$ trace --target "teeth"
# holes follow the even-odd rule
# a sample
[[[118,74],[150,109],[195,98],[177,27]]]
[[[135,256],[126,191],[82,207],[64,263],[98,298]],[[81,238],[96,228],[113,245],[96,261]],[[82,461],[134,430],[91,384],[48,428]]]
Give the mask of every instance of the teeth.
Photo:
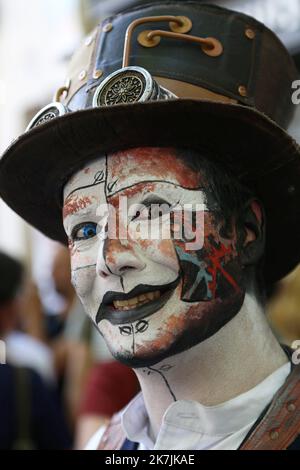
[[[116,309],[123,310],[129,310],[130,308],[139,306],[155,299],[158,299],[160,296],[160,291],[154,291],[156,292],[151,292],[144,294],[141,295],[128,300],[118,301],[113,301],[113,304]]]

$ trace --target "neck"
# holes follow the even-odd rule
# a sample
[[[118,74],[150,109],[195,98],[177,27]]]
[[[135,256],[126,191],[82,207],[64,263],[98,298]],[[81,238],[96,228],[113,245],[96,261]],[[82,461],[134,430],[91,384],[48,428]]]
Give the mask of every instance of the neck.
[[[195,400],[205,406],[213,406],[227,401],[249,390],[254,387],[281,366],[286,363],[288,359],[273,334],[265,318],[263,310],[254,298],[247,294],[239,314],[212,337],[189,350],[172,357],[147,369],[136,369],[135,371],[140,383],[150,421],[152,437],[156,439],[160,428],[163,416],[170,404],[177,400]]]

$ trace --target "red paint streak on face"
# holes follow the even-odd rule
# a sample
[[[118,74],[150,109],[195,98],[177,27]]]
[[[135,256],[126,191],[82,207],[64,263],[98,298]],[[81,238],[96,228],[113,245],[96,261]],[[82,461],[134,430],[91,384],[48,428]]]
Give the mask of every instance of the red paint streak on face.
[[[205,308],[199,308],[198,302],[196,305],[192,305],[184,314],[182,313],[178,315],[174,314],[168,318],[167,318],[162,327],[160,327],[158,335],[154,340],[146,341],[142,344],[138,346],[137,353],[141,356],[149,354],[149,350],[153,353],[165,350],[171,345],[172,345],[175,339],[181,336],[184,331],[192,325],[197,328],[201,327],[198,322],[210,312],[206,312]],[[179,301],[180,297],[181,285],[180,285],[177,293]],[[212,304],[211,307],[213,309]]]
[[[63,218],[65,219],[67,216],[72,215],[85,208],[92,204],[92,202],[91,198],[87,196],[86,197],[70,196],[72,197],[66,199],[63,210]]]
[[[222,274],[233,287],[237,291],[241,290],[230,274],[222,267],[221,263],[224,259],[232,256],[234,251],[232,245],[226,246],[222,242],[219,248],[217,248],[212,246],[210,256],[209,254],[209,259],[212,265],[208,267],[207,270],[212,276],[212,281],[208,283],[214,299],[215,297],[217,286],[217,274],[219,270]]]
[[[125,183],[128,178],[129,174],[133,174],[137,177],[144,177],[148,175],[159,180],[168,180],[168,178],[175,178],[181,186],[189,188],[197,188],[200,184],[200,177],[199,173],[195,172],[191,169],[180,159],[176,155],[176,150],[172,148],[143,147],[124,151],[118,152],[111,155],[110,160],[112,179],[118,178],[120,184]]]
[[[75,253],[75,245],[74,241],[70,238],[68,240],[68,247],[71,255],[72,257]]]
[[[160,332],[155,339],[150,341],[146,341],[142,344],[138,346],[137,353],[141,356],[149,354],[149,348],[153,354],[157,351],[162,351],[166,349],[173,343],[174,339],[184,331],[187,321],[184,315],[177,316],[173,315],[167,319],[162,328],[160,328]]]
[[[140,241],[139,239],[139,244],[144,251],[146,251],[148,248],[153,246],[153,241],[151,240],[145,240],[141,239]]]
[[[89,174],[91,170],[89,169],[91,168],[87,168],[84,170],[84,174]]]
[[[72,264],[75,265],[77,265],[78,262],[80,262],[80,254],[78,250],[78,248],[73,241],[70,240],[69,243],[69,247],[70,255],[72,260]]]
[[[176,257],[176,253],[173,242],[170,240],[162,240],[159,244],[158,249],[162,254],[163,256],[168,258],[172,258]]]
[[[116,225],[114,228],[116,233],[113,235],[113,227],[110,227],[110,224],[108,224],[108,232],[106,241],[104,247],[104,251],[103,255],[108,266],[115,267],[118,259],[118,255],[126,250],[128,251],[132,248],[127,245],[126,243],[126,247],[122,246],[122,242],[118,239],[120,228],[120,221],[118,216],[116,222],[115,220]]]
[[[153,183],[138,183],[132,187],[126,189],[115,195],[108,198],[108,203],[112,205],[116,210],[117,211],[119,210],[120,202],[120,197],[126,197],[129,199],[140,193],[150,193],[154,191],[157,184]]]
[[[126,246],[123,246],[119,239],[110,239],[108,238],[106,243],[105,245],[105,249],[104,254],[106,263],[110,266],[113,267],[117,266],[118,262],[118,255],[121,254],[125,253],[129,253],[129,252],[133,254],[133,257],[135,254],[134,249],[131,243],[130,242],[126,243]]]

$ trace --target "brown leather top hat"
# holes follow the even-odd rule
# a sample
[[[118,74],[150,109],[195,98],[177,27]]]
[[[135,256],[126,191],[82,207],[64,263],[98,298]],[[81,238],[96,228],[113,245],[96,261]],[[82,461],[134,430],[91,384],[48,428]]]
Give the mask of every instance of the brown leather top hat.
[[[254,190],[265,206],[267,217],[267,238],[265,276],[269,283],[281,278],[300,262],[300,154],[298,144],[284,131],[293,116],[292,82],[299,77],[292,59],[278,38],[264,25],[245,15],[214,6],[204,5],[197,1],[162,1],[126,11],[106,20],[84,44],[72,62],[67,85],[56,92],[56,100],[40,112],[32,121],[26,133],[11,145],[0,161],[0,194],[10,207],[31,224],[53,239],[67,243],[62,223],[62,190],[68,178],[88,161],[104,153],[140,146],[177,146],[210,151],[243,182]]]

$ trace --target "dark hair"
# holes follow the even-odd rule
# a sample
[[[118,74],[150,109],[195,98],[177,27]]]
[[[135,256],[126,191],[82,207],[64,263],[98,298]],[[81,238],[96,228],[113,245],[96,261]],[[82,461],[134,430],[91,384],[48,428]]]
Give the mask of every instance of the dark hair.
[[[0,251],[0,305],[14,299],[22,283],[23,274],[24,270],[22,264],[16,260],[4,253]]]
[[[194,171],[200,171],[204,173],[205,180],[205,188],[208,199],[212,194],[214,201],[214,208],[217,215],[221,217],[226,223],[231,221],[233,215],[238,215],[240,211],[248,200],[255,196],[253,192],[239,181],[233,174],[230,169],[220,162],[220,158],[214,154],[210,154],[206,151],[200,152],[188,149],[177,149],[176,154],[181,159]]]
[[[252,198],[257,197],[253,190],[241,183],[230,168],[224,164],[219,156],[205,150],[203,152],[186,149],[176,149],[176,155],[185,162],[188,167],[197,172],[201,171],[204,175],[205,181],[205,190],[209,205],[213,207],[217,220],[223,221],[223,234],[230,234],[232,222],[232,217],[236,216],[238,221],[242,210],[246,203]],[[263,274],[264,258],[263,256],[256,266],[253,281],[255,282],[257,290],[256,294],[263,304],[271,286],[266,286]],[[212,197],[211,205],[209,200]]]

